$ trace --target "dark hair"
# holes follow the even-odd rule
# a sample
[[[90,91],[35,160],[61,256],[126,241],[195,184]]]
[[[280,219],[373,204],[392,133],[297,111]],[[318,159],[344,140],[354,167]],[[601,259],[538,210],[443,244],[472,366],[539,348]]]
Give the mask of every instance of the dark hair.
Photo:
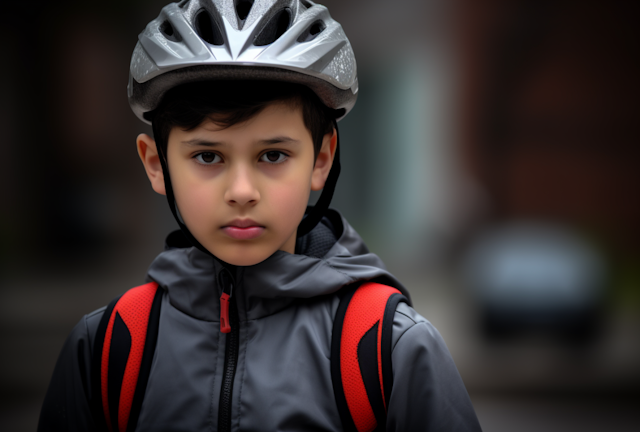
[[[166,93],[158,107],[152,114],[154,138],[166,156],[169,134],[174,127],[179,127],[185,130],[192,130],[208,119],[222,127],[227,128],[250,119],[259,113],[270,104],[280,102],[293,107],[301,107],[305,126],[310,132],[314,147],[314,156],[318,155],[325,135],[332,132],[336,112],[324,105],[310,89],[302,85],[275,81],[209,81],[185,84],[173,88]]]

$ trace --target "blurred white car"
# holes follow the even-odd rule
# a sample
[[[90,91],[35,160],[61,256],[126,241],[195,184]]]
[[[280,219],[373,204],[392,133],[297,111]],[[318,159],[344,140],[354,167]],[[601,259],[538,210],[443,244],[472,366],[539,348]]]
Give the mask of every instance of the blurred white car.
[[[465,285],[471,289],[483,312],[483,328],[489,336],[501,336],[520,333],[526,331],[543,331],[577,341],[582,341],[593,335],[597,325],[597,318],[607,281],[606,265],[602,255],[585,241],[566,227],[538,222],[520,222],[499,227],[485,232],[473,242],[463,261],[463,274]]]

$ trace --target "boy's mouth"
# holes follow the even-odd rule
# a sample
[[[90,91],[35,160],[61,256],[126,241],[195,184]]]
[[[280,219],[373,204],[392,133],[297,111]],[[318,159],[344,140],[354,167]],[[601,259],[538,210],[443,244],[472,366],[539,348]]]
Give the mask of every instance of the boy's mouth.
[[[227,225],[223,226],[222,229],[226,234],[235,239],[242,240],[248,240],[253,239],[261,235],[264,230],[264,226],[259,225],[258,223],[250,219],[235,219]]]

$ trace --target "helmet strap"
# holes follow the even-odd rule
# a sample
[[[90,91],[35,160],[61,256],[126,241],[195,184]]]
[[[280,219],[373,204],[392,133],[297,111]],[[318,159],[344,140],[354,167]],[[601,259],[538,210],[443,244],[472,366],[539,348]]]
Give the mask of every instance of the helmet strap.
[[[340,162],[340,142],[337,121],[334,119],[334,127],[336,130],[337,139],[336,150],[332,166],[321,194],[315,205],[308,207],[307,212],[299,225],[297,232],[297,237],[302,237],[311,231],[322,219],[331,202],[341,169]]]
[[[198,249],[208,255],[213,257],[213,254],[200,244],[196,238],[191,233],[185,224],[178,210],[173,190],[168,167],[168,160],[164,150],[156,143],[163,174],[166,195],[169,206],[174,217],[184,235],[191,244]],[[156,129],[155,123],[152,123],[153,132],[155,137],[159,136]]]

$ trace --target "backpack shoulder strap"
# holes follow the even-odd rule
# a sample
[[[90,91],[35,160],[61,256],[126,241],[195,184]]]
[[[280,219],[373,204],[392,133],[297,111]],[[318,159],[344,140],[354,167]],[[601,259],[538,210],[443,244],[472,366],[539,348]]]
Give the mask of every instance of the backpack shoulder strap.
[[[113,300],[107,307],[99,324],[93,348],[92,359],[92,392],[91,401],[94,417],[102,429],[111,432],[123,432],[135,430],[147,384],[157,340],[162,294],[163,290],[159,288],[157,283],[153,282],[130,289],[121,296]]]
[[[334,391],[343,426],[346,431],[361,432],[384,431],[386,426],[386,412],[393,382],[393,376],[391,362],[391,346],[394,315],[398,302],[409,302],[396,288],[372,282],[368,282],[349,289],[341,300],[334,320],[331,351],[331,372]]]

